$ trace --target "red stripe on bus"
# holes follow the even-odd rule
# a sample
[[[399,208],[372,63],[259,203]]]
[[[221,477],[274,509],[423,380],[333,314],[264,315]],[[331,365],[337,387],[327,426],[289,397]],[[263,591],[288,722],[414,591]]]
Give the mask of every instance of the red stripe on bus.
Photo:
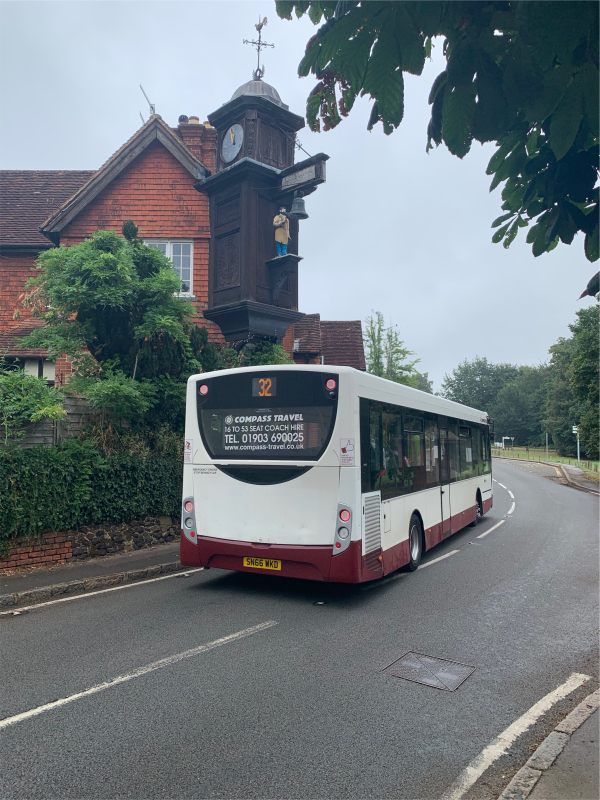
[[[345,552],[332,556],[332,545],[272,545],[198,536],[198,544],[191,543],[183,534],[180,541],[180,559],[184,566],[204,567],[275,575],[285,577],[344,583],[358,583],[374,580],[397,570],[409,563],[409,551],[408,540],[403,541],[383,551],[379,550],[362,556],[362,541],[352,541]],[[459,531],[475,519],[475,508],[473,507],[450,518],[425,530],[425,546],[428,551],[453,533]],[[281,569],[273,572],[243,566],[243,556],[281,560]],[[484,501],[484,514],[492,507],[491,498]]]

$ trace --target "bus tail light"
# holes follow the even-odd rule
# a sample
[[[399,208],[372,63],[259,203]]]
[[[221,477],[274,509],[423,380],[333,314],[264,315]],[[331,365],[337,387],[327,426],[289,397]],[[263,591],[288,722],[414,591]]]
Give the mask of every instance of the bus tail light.
[[[337,513],[335,534],[333,546],[333,555],[339,554],[345,551],[349,546],[351,541],[352,523],[352,510],[345,505],[338,505]]]
[[[193,497],[188,497],[183,499],[182,507],[181,528],[183,535],[193,544],[197,544],[197,527],[195,514]]]

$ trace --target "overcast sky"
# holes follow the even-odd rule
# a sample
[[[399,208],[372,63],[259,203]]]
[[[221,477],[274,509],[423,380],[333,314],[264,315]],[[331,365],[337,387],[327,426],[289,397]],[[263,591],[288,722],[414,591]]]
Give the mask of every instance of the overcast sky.
[[[462,162],[442,148],[425,154],[429,88],[442,63],[438,52],[421,77],[407,79],[404,122],[389,138],[380,130],[366,131],[370,102],[358,101],[350,116],[333,132],[313,134],[304,129],[297,135],[308,153],[327,152],[327,182],[305,200],[310,219],[301,223],[299,283],[301,312],[320,312],[322,319],[362,319],[379,310],[421,360],[418,368],[429,373],[438,391],[444,376],[463,360],[485,355],[490,361],[535,365],[546,361],[549,346],[568,332],[577,310],[592,301],[577,299],[595,269],[585,258],[579,234],[572,245],[534,259],[522,233],[509,250],[491,243],[490,222],[501,213],[499,190],[490,194],[485,168],[494,148],[477,145]],[[297,78],[297,67],[314,27],[306,17],[291,22],[278,19],[272,0],[167,2],[94,2],[33,2],[0,0],[0,169],[96,169],[138,129],[149,113],[140,82],[165,122],[175,127],[180,113],[205,118],[229,99],[237,87],[251,78],[257,52],[241,40],[256,38],[255,24],[262,15],[269,17],[262,38],[277,45],[262,52],[265,75],[294,113],[305,114],[305,99],[316,81]],[[297,162],[307,156],[297,151]]]

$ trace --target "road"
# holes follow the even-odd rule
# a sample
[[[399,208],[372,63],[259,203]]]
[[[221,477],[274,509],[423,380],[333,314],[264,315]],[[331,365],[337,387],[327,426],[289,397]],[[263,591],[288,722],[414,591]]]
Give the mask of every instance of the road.
[[[494,798],[561,716],[597,686],[598,552],[598,498],[559,484],[544,468],[502,462],[495,467],[495,505],[478,527],[468,528],[428,554],[421,569],[360,587],[342,587],[214,571],[202,571],[0,618],[0,798],[418,798],[461,797]],[[441,690],[383,672],[409,651],[467,665],[475,670],[455,691]],[[574,675],[580,676],[519,727],[507,755],[497,745],[499,735]],[[486,768],[473,789],[464,783],[464,770],[486,751]]]

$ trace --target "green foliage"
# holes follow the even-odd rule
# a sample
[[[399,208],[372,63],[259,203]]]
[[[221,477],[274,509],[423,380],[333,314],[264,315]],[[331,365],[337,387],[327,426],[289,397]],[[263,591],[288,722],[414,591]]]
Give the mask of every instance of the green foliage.
[[[597,304],[578,312],[576,322],[571,326],[573,346],[572,357],[569,367],[569,375],[573,391],[577,401],[579,434],[581,445],[588,458],[595,460],[599,458],[599,395],[600,379],[599,368],[600,358],[598,337],[600,318],[600,306]]]
[[[243,349],[239,352],[236,364],[230,366],[251,366],[277,364],[286,364],[293,363],[289,355],[282,346],[274,342],[267,337],[254,337],[251,341],[246,344]]]
[[[316,2],[276,1],[278,16],[288,19],[307,13],[314,24],[321,26],[309,41],[298,71],[302,77],[313,73],[318,81],[307,99],[307,121],[313,130],[334,128],[350,112],[357,96],[368,95],[373,102],[368,129],[380,122],[387,135],[401,124],[404,112],[403,73],[421,74],[435,37],[442,37],[446,67],[434,81],[429,96],[431,116],[427,132],[427,148],[444,143],[453,154],[461,158],[469,152],[472,142],[495,142],[498,147],[486,171],[493,176],[491,190],[502,183],[502,214],[494,223],[493,241],[508,247],[521,229],[531,225],[527,238],[535,257],[554,248],[559,241],[569,245],[578,231],[585,235],[584,253],[591,262],[598,258],[598,5],[584,1],[529,2],[524,0],[485,2],[430,0]]]
[[[39,447],[32,449],[0,448],[0,541],[21,535],[73,529],[89,524],[105,522],[119,523],[152,515],[177,516],[179,512],[182,474],[180,453],[153,453],[150,458],[127,453],[105,456],[88,443],[72,441],[60,447]]]
[[[415,367],[419,359],[409,360],[409,356],[415,355],[406,348],[396,327],[392,325],[386,327],[382,312],[374,312],[365,322],[364,341],[367,371],[380,377],[427,391],[431,391],[431,385],[426,376],[418,372]]]
[[[91,408],[100,412],[107,418],[131,422],[143,417],[152,404],[151,399],[153,394],[151,386],[136,381],[121,373],[117,372],[110,375],[103,380],[90,382],[83,389],[83,394],[88,400]]]
[[[37,422],[43,419],[59,419],[65,416],[62,395],[56,390],[48,386],[44,380],[25,374],[19,370],[0,372],[0,425],[5,444],[12,438],[16,438],[22,435],[27,424]]]
[[[179,281],[168,259],[155,249],[146,246],[135,237],[129,240],[108,231],[99,231],[79,245],[48,250],[38,258],[38,274],[27,283],[26,303],[47,323],[24,340],[25,346],[45,346],[53,356],[64,352],[72,356],[86,349],[100,365],[109,363],[125,374],[138,378],[151,378],[163,373],[175,377],[195,371],[199,366],[193,357],[189,341],[192,308],[190,302],[177,297]]]
[[[551,358],[550,384],[546,405],[546,413],[549,429],[558,452],[563,455],[576,455],[576,440],[571,427],[578,424],[581,449],[589,459],[597,459],[599,452],[599,347],[598,338],[600,305],[596,304],[578,312],[576,322],[569,326],[573,335],[569,339],[561,338],[550,348]]]
[[[569,377],[569,370],[572,357],[573,343],[571,339],[560,338],[550,349],[550,373],[547,397],[545,407],[545,416],[547,423],[547,427],[555,447],[560,455],[576,455],[576,441],[572,431],[572,427],[577,421],[577,403]]]
[[[446,398],[490,413],[499,392],[507,382],[516,378],[518,374],[518,369],[515,365],[507,364],[493,364],[484,357],[477,357],[471,361],[465,359],[450,375],[445,375],[440,394]]]
[[[572,431],[573,425],[578,425],[583,456],[593,460],[598,459],[599,439],[599,364],[600,358],[598,337],[600,306],[596,304],[577,313],[577,321],[570,326],[571,338],[560,338],[550,349],[550,363],[541,367],[516,366],[508,364],[493,364],[482,358],[462,362],[451,374],[445,376],[441,394],[449,399],[487,411],[494,421],[496,437],[514,436],[517,445],[544,445],[546,433],[550,434],[552,442],[560,455],[576,456],[576,438]]]
[[[514,436],[516,443],[532,446],[543,445],[545,441],[545,432],[544,407],[547,392],[548,366],[535,367],[523,366],[519,368],[517,376],[503,385],[489,409],[490,414],[494,421],[495,431],[498,439],[503,436]]]

